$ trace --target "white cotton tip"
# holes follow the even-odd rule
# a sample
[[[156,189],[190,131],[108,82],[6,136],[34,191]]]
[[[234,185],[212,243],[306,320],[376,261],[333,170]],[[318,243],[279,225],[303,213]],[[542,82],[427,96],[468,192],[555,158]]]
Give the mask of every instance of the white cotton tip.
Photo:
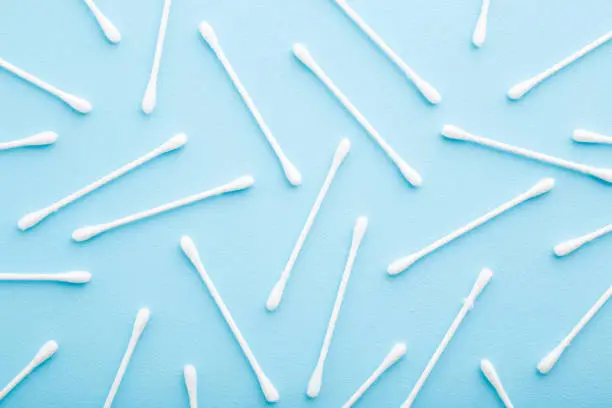
[[[612,183],[612,169],[597,168],[593,168],[588,170],[588,174],[592,176],[608,183]]]
[[[486,17],[484,20],[481,15],[478,21],[475,29],[473,33],[472,40],[473,45],[479,48],[484,44],[486,37],[487,32]]]
[[[441,134],[445,137],[449,139],[458,140],[471,140],[472,135],[465,131],[453,125],[444,125],[442,129]]]
[[[612,137],[603,135],[583,129],[576,129],[573,133],[572,139],[576,142],[583,143],[610,144],[612,143]]]
[[[198,28],[200,33],[203,38],[209,45],[214,46],[218,43],[218,39],[214,30],[212,26],[207,22],[204,21],[199,24]]]
[[[288,160],[284,159],[282,163],[283,168],[286,176],[292,186],[298,186],[302,184],[302,176],[298,169]]]
[[[557,256],[562,257],[568,255],[582,246],[587,242],[580,238],[575,238],[577,239],[572,239],[558,244],[554,246],[554,252]]]
[[[307,391],[307,395],[311,398],[315,398],[319,395],[321,388],[322,384],[323,366],[318,364],[309,381]]]
[[[261,388],[267,402],[272,403],[279,402],[280,396],[277,390],[272,383],[266,376],[262,374],[259,379]]]
[[[532,198],[546,193],[550,191],[554,188],[555,184],[555,180],[552,178],[545,178],[540,181],[534,186],[529,190],[527,191],[526,195]]]
[[[361,241],[366,231],[368,224],[368,218],[364,216],[362,216],[357,219],[354,229],[353,236],[353,241],[357,242]]]
[[[88,113],[93,109],[91,103],[86,100],[73,95],[66,94],[62,94],[61,99],[65,101],[65,102],[75,110],[83,114]]]
[[[106,17],[104,17],[98,20],[103,31],[105,35],[109,42],[116,44],[121,41],[121,35],[119,31],[115,25],[110,22]]]
[[[548,373],[552,369],[559,359],[566,348],[561,344],[556,347],[537,364],[537,369],[540,373],[544,375]]]
[[[23,216],[18,222],[18,228],[23,231],[24,231],[36,225],[48,216],[49,212],[44,209],[29,213]]]
[[[104,231],[102,227],[96,226],[86,226],[88,227],[83,227],[76,230],[72,234],[72,238],[74,241],[81,242],[88,240]]]
[[[396,275],[402,272],[408,268],[413,264],[421,258],[418,254],[413,254],[397,260],[393,262],[388,266],[387,271],[388,275]]]
[[[475,284],[473,289],[473,293],[477,296],[479,295],[489,282],[493,276],[493,272],[488,268],[483,268],[480,273]]]
[[[427,99],[429,103],[435,105],[441,102],[442,98],[440,93],[430,84],[426,81],[422,79],[418,79],[412,78],[415,85],[426,99]]]
[[[275,311],[278,307],[282,298],[285,286],[284,281],[278,281],[275,285],[270,294],[268,298],[266,303],[266,307],[268,311]]]
[[[32,362],[35,365],[39,365],[54,355],[57,351],[59,347],[56,341],[51,340],[51,341],[46,342],[38,352],[34,358]]]
[[[333,161],[335,163],[342,162],[348,154],[350,151],[351,147],[351,143],[349,139],[347,138],[343,138],[338,146],[334,156]]]
[[[141,333],[144,329],[148,322],[150,318],[150,311],[149,309],[145,307],[146,308],[141,308],[138,312],[134,323],[133,330],[134,333]]]
[[[395,161],[402,175],[412,186],[417,187],[421,186],[423,182],[422,176],[414,169],[405,162],[406,161],[400,160],[402,161]]]
[[[484,359],[482,360],[481,361],[481,369],[483,373],[487,378],[488,379],[490,379],[491,375],[496,375],[496,371],[493,365],[490,360]]]
[[[21,143],[22,146],[41,146],[48,145],[52,144],[56,142],[58,138],[58,133],[51,131],[47,131],[38,133],[22,140]]]
[[[385,359],[385,363],[389,366],[394,364],[398,361],[406,354],[407,348],[406,344],[404,343],[399,343],[395,345],[394,345],[392,349],[388,355]]]
[[[197,372],[195,366],[194,366],[190,364],[184,366],[184,377],[187,389],[190,390],[196,390],[197,388]]]
[[[170,139],[159,147],[161,151],[166,152],[172,151],[182,147],[187,143],[188,139],[187,135],[184,133],[180,133],[175,135]]]
[[[152,78],[149,82],[145,91],[142,102],[142,109],[145,114],[149,114],[152,113],[156,106],[157,88],[156,81]]]
[[[316,65],[315,61],[303,43],[297,43],[292,46],[292,50],[297,59],[303,64],[308,67],[311,68]]]
[[[522,82],[515,85],[510,88],[507,94],[508,98],[513,100],[517,100],[521,98],[535,86],[535,84],[531,79],[526,81]]]
[[[188,236],[182,236],[180,242],[180,246],[184,253],[188,258],[194,265],[201,263],[198,251],[192,239]]]
[[[77,284],[82,284],[90,282],[92,277],[91,273],[86,271],[73,271],[69,272],[57,274],[57,280],[63,282]]]
[[[254,185],[254,179],[252,176],[248,175],[240,177],[232,182],[227,186],[228,191],[236,191],[245,189],[250,187]]]

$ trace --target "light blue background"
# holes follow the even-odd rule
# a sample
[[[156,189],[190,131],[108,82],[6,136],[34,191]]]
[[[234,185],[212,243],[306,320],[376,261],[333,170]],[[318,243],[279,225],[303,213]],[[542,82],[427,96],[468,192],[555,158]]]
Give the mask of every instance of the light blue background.
[[[95,279],[85,287],[27,284],[0,284],[0,383],[6,384],[49,338],[59,342],[60,352],[5,400],[6,407],[101,407],[127,343],[136,311],[146,304],[153,312],[115,401],[115,407],[187,407],[181,371],[186,362],[198,368],[200,403],[203,407],[264,407],[265,403],[247,363],[199,278],[178,249],[181,234],[193,236],[208,270],[265,371],[281,393],[280,407],[334,407],[342,405],[398,340],[408,343],[407,358],[384,377],[361,401],[360,407],[396,407],[405,399],[484,265],[493,269],[495,277],[464,322],[420,394],[415,407],[494,407],[500,405],[479,372],[480,358],[491,358],[517,407],[608,407],[612,398],[612,311],[604,309],[580,336],[548,377],[537,376],[534,365],[563,337],[609,285],[610,238],[605,238],[564,260],[552,257],[552,245],[610,223],[610,187],[586,177],[471,146],[443,141],[438,132],[448,122],[482,135],[602,167],[612,164],[612,149],[572,145],[569,138],[576,126],[611,134],[612,45],[605,46],[514,104],[504,96],[510,86],[537,73],[611,29],[612,9],[608,1],[559,2],[552,0],[492,1],[486,45],[478,51],[470,43],[481,0],[352,0],[351,5],[445,98],[438,107],[427,106],[402,76],[330,0],[257,0],[213,1],[175,0],[172,6],[159,81],[158,106],[150,118],[140,112],[140,102],[149,76],[163,1],[98,0],[99,7],[120,29],[124,39],[118,47],[107,43],[83,2],[22,0],[0,4],[0,56],[54,84],[94,103],[93,113],[82,116],[8,73],[0,73],[0,139],[9,140],[47,129],[61,134],[56,146],[2,153],[0,160],[2,211],[0,215],[1,271],[55,271],[90,269]],[[295,41],[305,41],[315,58],[396,150],[425,177],[422,189],[410,189],[378,148],[323,87],[288,51]],[[25,234],[17,230],[16,221],[28,211],[41,208],[144,153],[181,130],[191,137],[183,151],[171,153],[71,206]],[[77,227],[107,221],[218,185],[250,172],[257,182],[253,190],[197,205],[110,233],[83,244],[71,243],[70,234]],[[217,60],[196,33],[197,24],[205,18],[214,25],[226,53],[285,150],[304,175],[303,187],[290,189],[263,138]],[[552,193],[522,206],[428,257],[398,278],[386,277],[387,263],[420,248],[552,175],[559,182]],[[297,263],[279,312],[267,315],[263,303],[285,263],[328,168],[335,147],[343,135],[351,139],[353,148],[333,185]],[[346,257],[353,223],[358,215],[368,215],[370,224],[352,275],[327,362],[322,393],[315,401],[306,400],[305,389],[316,360]]]

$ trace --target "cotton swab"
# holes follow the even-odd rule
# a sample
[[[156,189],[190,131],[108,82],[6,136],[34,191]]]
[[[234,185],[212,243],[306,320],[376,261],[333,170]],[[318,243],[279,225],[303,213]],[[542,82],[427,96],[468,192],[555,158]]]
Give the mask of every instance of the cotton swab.
[[[488,381],[493,387],[506,408],[513,408],[513,405],[507,393],[504,388],[502,383],[496,370],[492,363],[486,359],[482,359],[481,362],[481,370],[483,374]]]
[[[244,190],[250,187],[254,184],[254,180],[252,176],[243,176],[227,184],[193,195],[147,210],[112,221],[107,223],[83,227],[74,231],[72,235],[73,240],[80,242],[88,240],[96,236],[115,228],[147,218],[209,198],[233,192]]]
[[[286,156],[282,150],[280,145],[272,133],[251,97],[244,86],[230,63],[223,50],[212,26],[206,22],[202,22],[199,26],[199,31],[202,37],[207,43],[223,66],[239,94],[255,120],[260,129],[281,165],[288,181],[294,186],[299,186],[302,182],[302,177],[299,171]]]
[[[487,31],[487,27],[488,13],[490,5],[490,0],[483,0],[479,17],[473,33],[472,39],[473,45],[479,48],[484,44],[486,37]]]
[[[484,268],[480,273],[469,295],[465,300],[461,309],[449,328],[438,347],[429,361],[426,367],[406,400],[401,406],[401,408],[410,408],[414,402],[418,393],[431,373],[435,365],[441,356],[469,311],[473,308],[476,299],[488,284],[494,273],[490,269]]]
[[[31,362],[26,365],[25,367],[5,388],[0,391],[0,401],[4,398],[31,373],[39,366],[51,357],[57,352],[59,345],[54,341],[49,341],[43,345]]]
[[[145,328],[150,318],[150,310],[147,308],[143,308],[138,311],[133,327],[132,333],[128,345],[117,372],[104,405],[104,408],[110,408],[112,404],[127,368],[133,353],[141,335]]]
[[[541,374],[547,374],[555,365],[565,350],[585,326],[606,303],[612,294],[612,285],[606,291],[597,301],[565,338],[548,354],[538,363],[537,368]]]
[[[576,129],[573,134],[572,139],[576,142],[580,143],[593,144],[612,144],[612,137],[604,135],[590,131],[582,129]]]
[[[368,222],[366,217],[359,217],[355,223],[349,255],[342,276],[340,285],[338,289],[336,299],[332,311],[317,364],[308,384],[307,395],[311,398],[316,398],[320,391],[322,383],[323,372],[325,363],[333,335],[346,290],[356,256],[367,227]]]
[[[5,60],[0,58],[0,67],[8,71],[26,81],[45,91],[61,100],[75,110],[81,113],[89,113],[92,109],[92,105],[86,100],[63,91],[54,86],[47,83],[35,76],[12,64]]]
[[[230,313],[221,296],[217,290],[202,263],[197,249],[191,238],[184,235],[181,239],[181,248],[194,267],[198,272],[201,278],[224,318],[248,361],[253,371],[256,376],[261,389],[267,401],[271,403],[279,400],[279,394],[269,378],[264,373],[251,350],[246,340],[243,336]]]
[[[364,20],[354,9],[350,7],[346,0],[336,0],[337,4],[344,12],[370,39],[406,76],[426,99],[432,104],[438,104],[442,99],[440,94],[433,86],[423,79],[409,66],[402,59],[393,49],[389,47],[386,43]]]
[[[600,168],[573,162],[530,150],[521,147],[517,147],[480,136],[474,135],[455,126],[451,125],[443,126],[442,135],[449,139],[465,141],[486,146],[493,149],[503,151],[515,155],[525,157],[537,161],[550,164],[578,172],[607,182],[612,184],[612,169]]]
[[[88,7],[94,16],[103,32],[109,42],[116,44],[121,41],[121,35],[119,31],[116,27],[100,10],[96,5],[93,0],[83,0]]]
[[[584,245],[590,242],[611,232],[612,232],[612,223],[605,226],[592,232],[577,238],[571,239],[558,244],[554,247],[554,251],[557,256],[562,257],[567,255],[575,251]]]
[[[149,81],[142,100],[142,109],[145,114],[150,114],[155,109],[157,97],[157,84],[158,76],[165,38],[171,4],[171,0],[164,0],[162,14],[155,51],[154,59]]]
[[[379,133],[332,81],[317,63],[304,45],[299,43],[293,45],[293,52],[297,59],[314,73],[317,78],[321,81],[344,106],[381,148],[399,170],[403,177],[412,185],[416,187],[422,185],[422,178],[419,173],[407,164],[382,137]]]
[[[384,372],[400,360],[406,354],[406,345],[403,343],[399,343],[395,345],[381,363],[372,374],[359,388],[341,408],[351,408],[363,395],[378,379]]]
[[[427,246],[419,251],[395,261],[389,265],[387,270],[390,275],[396,275],[402,272],[419,260],[459,237],[526,201],[539,196],[548,192],[554,187],[555,181],[551,178],[546,178],[541,180],[528,190],[473,221]]]
[[[0,273],[0,281],[43,281],[76,284],[81,284],[88,283],[91,279],[91,273],[84,271],[71,271],[71,272],[48,274],[30,273],[25,274],[15,273]]]
[[[16,148],[38,146],[44,146],[53,144],[57,141],[58,137],[57,133],[50,131],[44,131],[25,138],[6,142],[0,142],[0,150],[8,150]]]
[[[548,78],[562,69],[573,63],[590,52],[612,39],[612,30],[596,40],[552,66],[552,67],[529,79],[515,85],[508,90],[508,96],[510,99],[517,100],[521,98],[532,89]]]
[[[188,137],[184,134],[177,134],[163,144],[139,158],[117,169],[92,183],[52,204],[44,208],[27,214],[18,221],[18,227],[24,231],[36,225],[42,221],[47,217],[62,208],[125,174],[155,158],[163,154],[180,148],[186,144]]]
[[[312,207],[302,230],[278,281],[273,288],[267,300],[266,306],[269,311],[274,311],[280,304],[287,283],[299,254],[312,226],[324,199],[335,177],[337,171],[343,162],[350,149],[350,140],[346,138],[341,141],[336,150],[326,177]]]
[[[198,408],[197,393],[197,375],[196,368],[192,365],[185,365],[184,370],[184,378],[189,400],[189,404],[190,408]]]

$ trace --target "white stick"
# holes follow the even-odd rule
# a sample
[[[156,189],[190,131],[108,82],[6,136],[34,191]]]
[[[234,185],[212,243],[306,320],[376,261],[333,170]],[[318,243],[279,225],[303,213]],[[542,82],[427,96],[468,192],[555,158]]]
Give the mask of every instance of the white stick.
[[[483,374],[496,391],[500,399],[503,403],[506,408],[513,408],[513,405],[507,393],[504,388],[502,383],[496,370],[492,363],[486,359],[482,359],[481,362],[481,369]]]
[[[308,215],[307,219],[288,260],[283,270],[279,279],[273,288],[267,300],[266,306],[269,311],[274,311],[280,304],[287,283],[294,265],[312,226],[325,197],[339,168],[350,150],[350,143],[349,139],[345,138],[339,144],[333,157],[331,165],[324,182]]]
[[[573,140],[578,143],[597,144],[612,144],[612,137],[604,135],[590,131],[582,129],[576,129],[573,134]]]
[[[356,222],[353,233],[351,246],[345,268],[343,272],[340,285],[338,289],[336,298],[320,352],[320,354],[315,368],[308,383],[307,394],[310,398],[316,398],[319,394],[321,387],[324,367],[335,328],[346,290],[355,259],[362,240],[367,228],[368,221],[366,217],[359,217]]]
[[[399,343],[394,346],[382,362],[364,383],[359,388],[341,408],[351,408],[363,395],[378,379],[384,372],[400,360],[406,354],[406,345],[403,343]]]
[[[32,273],[0,273],[0,281],[44,281],[65,283],[80,284],[88,283],[91,279],[91,273],[84,271],[71,271],[71,272],[48,274]]]
[[[554,247],[554,251],[556,255],[560,257],[565,256],[573,252],[588,243],[611,232],[612,232],[612,223],[605,226],[592,232],[577,238],[571,239],[558,244]]]
[[[138,341],[148,322],[150,317],[150,310],[147,308],[143,308],[138,311],[133,327],[132,333],[128,345],[113,382],[104,405],[104,408],[110,408],[120,385]]]
[[[493,275],[491,270],[484,268],[480,273],[469,295],[465,300],[463,306],[447,331],[438,347],[429,361],[426,367],[419,378],[406,401],[402,404],[401,408],[407,408],[411,407],[419,392],[432,371],[435,365],[443,353],[467,314],[473,307],[476,299],[489,282]]]
[[[370,39],[380,50],[384,52],[387,56],[406,76],[408,80],[412,82],[422,95],[432,104],[438,104],[442,99],[440,94],[433,86],[423,79],[390,47],[386,43],[364,20],[354,9],[350,7],[346,0],[336,0],[336,2],[345,13]]]
[[[486,146],[496,150],[502,151],[559,167],[575,171],[607,182],[612,184],[612,169],[600,168],[573,162],[530,150],[521,147],[517,147],[480,136],[474,135],[455,126],[451,125],[445,125],[442,131],[442,135],[449,139],[465,141]]]
[[[43,146],[50,145],[55,143],[58,137],[57,133],[50,131],[44,131],[25,138],[20,139],[6,142],[0,142],[0,150],[7,150],[16,148],[38,146]]]
[[[202,200],[236,191],[240,191],[251,187],[254,183],[254,179],[250,176],[243,176],[227,184],[193,195],[143,211],[106,223],[90,226],[80,228],[74,231],[72,235],[73,240],[80,242],[88,240],[96,236],[115,228],[147,218],[197,202]]]
[[[407,256],[399,259],[393,262],[389,265],[387,270],[390,275],[397,275],[405,270],[422,258],[459,237],[480,226],[494,218],[526,201],[539,196],[548,192],[554,187],[554,179],[550,178],[546,178],[541,180],[528,190],[471,222],[436,241],[422,249]]]
[[[155,109],[157,96],[157,82],[160,65],[163,49],[169,15],[171,4],[171,0],[164,0],[163,8],[159,31],[155,50],[154,59],[149,81],[142,100],[142,109],[145,114],[150,114]]]
[[[0,401],[3,399],[33,371],[56,353],[58,349],[58,344],[52,340],[44,344],[30,363],[28,363],[22,371],[6,386],[0,392]]]
[[[517,100],[521,98],[532,89],[546,79],[574,62],[608,41],[612,38],[612,30],[601,37],[557,63],[550,68],[531,78],[515,85],[508,90],[508,96],[510,99]]]
[[[548,354],[538,363],[537,368],[541,374],[547,374],[552,369],[568,346],[586,325],[606,303],[612,294],[612,285],[606,291],[588,311],[566,337]]]
[[[479,17],[473,33],[472,41],[475,46],[479,48],[484,44],[486,37],[487,31],[487,27],[488,13],[490,5],[490,0],[483,0]]]
[[[143,156],[119,168],[77,191],[42,209],[24,215],[18,222],[18,227],[24,231],[36,225],[55,212],[73,202],[129,172],[134,169],[163,154],[181,148],[187,141],[187,136],[184,134],[177,134],[166,142]]]
[[[116,44],[121,41],[121,35],[119,31],[116,27],[100,10],[96,5],[93,0],[83,0],[88,7],[94,16],[103,32],[109,42]]]
[[[403,177],[411,184],[416,187],[422,185],[422,178],[419,173],[405,162],[382,137],[379,133],[332,81],[317,63],[304,45],[298,43],[293,45],[293,53],[299,60],[303,64],[314,73],[317,78],[323,83],[344,106],[381,148],[399,170]]]
[[[198,408],[197,393],[197,373],[196,368],[192,365],[185,365],[184,370],[184,378],[189,400],[189,404],[190,408]]]
[[[26,81],[45,91],[61,100],[75,110],[81,113],[89,113],[92,109],[92,105],[86,100],[70,94],[59,89],[58,88],[43,81],[37,77],[12,64],[5,60],[0,58],[0,67],[8,71]]]
[[[207,43],[223,66],[243,101],[249,110],[273,151],[281,165],[287,180],[294,186],[299,186],[302,182],[302,177],[299,171],[284,154],[280,145],[269,128],[259,110],[227,58],[220,44],[213,27],[208,22],[202,22],[199,26],[199,31],[202,37]]]
[[[202,263],[197,249],[191,238],[184,235],[181,239],[181,247],[183,251],[198,272],[200,276],[224,318],[248,361],[259,383],[261,389],[265,397],[268,402],[277,402],[279,399],[279,394],[270,380],[264,373],[251,350],[246,340],[240,331],[230,312],[205,269]]]

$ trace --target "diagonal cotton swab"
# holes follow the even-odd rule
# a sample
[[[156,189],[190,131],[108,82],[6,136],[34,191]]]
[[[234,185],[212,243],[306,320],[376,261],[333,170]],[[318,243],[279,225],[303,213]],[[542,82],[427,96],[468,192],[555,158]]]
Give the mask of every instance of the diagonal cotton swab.
[[[201,278],[224,318],[256,376],[261,389],[265,397],[268,402],[277,402],[279,399],[279,394],[270,380],[264,373],[251,350],[246,340],[243,336],[223,300],[220,294],[217,290],[202,263],[197,249],[191,238],[187,236],[183,236],[180,243],[183,251],[194,267],[198,272]]]
[[[52,340],[44,344],[33,359],[26,366],[5,388],[0,391],[0,401],[3,399],[33,371],[56,353],[58,349],[58,344]]]
[[[590,242],[611,232],[612,232],[612,223],[605,226],[592,232],[577,238],[571,239],[555,245],[554,250],[555,254],[560,257],[565,256],[575,251],[584,245]]]
[[[403,343],[399,343],[395,345],[381,363],[372,374],[359,388],[341,408],[351,408],[363,395],[378,379],[382,374],[401,359],[406,354],[406,345]]]
[[[573,162],[530,150],[520,147],[516,147],[508,144],[472,134],[453,125],[445,125],[442,131],[442,135],[448,139],[465,141],[486,146],[495,150],[503,151],[511,154],[528,158],[537,161],[554,165],[555,166],[575,171],[607,182],[612,184],[612,169],[600,168]]]
[[[86,4],[97,21],[104,34],[109,42],[116,44],[121,41],[121,35],[119,31],[116,27],[100,10],[96,5],[93,0],[84,0],[85,4]]]
[[[30,273],[0,273],[0,281],[43,281],[64,283],[79,284],[88,283],[91,279],[91,273],[84,271],[71,271],[71,272],[48,274]]]
[[[122,176],[134,169],[163,154],[180,148],[187,143],[187,136],[184,134],[177,134],[163,144],[139,158],[117,169],[92,183],[52,204],[42,209],[27,214],[18,221],[18,227],[24,231],[36,225],[53,213],[97,189]]]
[[[149,81],[142,100],[142,109],[145,114],[150,114],[155,109],[157,97],[157,84],[158,76],[165,38],[171,4],[171,0],[164,0],[162,14],[155,51],[153,64]]]
[[[145,328],[150,318],[150,310],[147,308],[143,308],[138,311],[133,327],[132,333],[128,345],[108,394],[103,408],[110,408],[112,404],[127,368],[133,353],[141,335]]]
[[[8,150],[16,148],[38,146],[44,146],[54,144],[58,138],[57,132],[49,131],[44,131],[25,138],[20,139],[6,142],[0,142],[0,150]]]
[[[538,363],[537,368],[541,374],[547,374],[552,369],[568,346],[586,325],[606,303],[612,295],[612,285],[606,291],[588,311],[571,331],[561,342]]]
[[[482,359],[481,362],[481,370],[483,374],[488,381],[493,387],[506,408],[513,408],[513,405],[507,393],[504,388],[502,383],[496,370],[492,363],[486,359]]]
[[[249,110],[281,165],[287,179],[293,186],[299,186],[302,182],[302,177],[299,171],[286,156],[282,150],[280,145],[274,136],[257,107],[236,73],[225,54],[220,44],[213,28],[208,22],[202,22],[199,26],[199,31],[202,37],[207,43],[223,66],[243,101]]]
[[[184,370],[184,378],[189,400],[189,408],[198,408],[197,395],[197,373],[196,368],[192,365],[185,365]]]
[[[193,195],[147,210],[112,221],[107,223],[83,227],[74,231],[72,235],[73,240],[79,242],[88,240],[96,236],[115,228],[147,218],[197,202],[209,198],[233,192],[244,190],[250,187],[254,184],[254,179],[250,176],[243,176],[227,184]]]
[[[390,275],[396,275],[402,272],[419,260],[459,237],[491,220],[496,217],[526,201],[539,196],[548,192],[554,187],[554,179],[550,178],[546,178],[541,180],[528,190],[473,221],[438,240],[420,250],[393,262],[389,265],[387,270]]]
[[[604,135],[590,131],[582,129],[576,129],[573,134],[572,139],[576,142],[580,143],[593,144],[608,144],[608,145],[612,144],[612,137]]]
[[[426,99],[432,104],[438,104],[441,100],[441,96],[437,90],[430,84],[419,76],[393,49],[389,47],[386,43],[364,20],[354,9],[350,7],[346,0],[336,0],[337,4],[344,12],[369,38],[406,76]]]
[[[419,173],[405,162],[382,137],[379,133],[332,81],[317,63],[304,45],[298,43],[293,45],[293,52],[297,59],[312,72],[333,94],[359,123],[392,161],[406,180],[415,187],[422,185],[422,179]]]
[[[312,226],[325,197],[330,187],[338,169],[340,167],[350,150],[350,140],[346,138],[340,142],[333,157],[332,163],[322,186],[311,209],[304,226],[301,232],[279,279],[273,288],[267,300],[266,306],[269,311],[274,311],[280,304],[286,285],[298,256]]]
[[[527,93],[542,82],[551,76],[579,59],[600,46],[612,39],[612,30],[596,40],[552,66],[552,67],[529,79],[515,85],[508,90],[508,96],[510,99],[517,100],[523,97]]]
[[[431,373],[434,367],[446,348],[469,311],[473,308],[476,299],[489,282],[493,275],[491,270],[484,268],[480,273],[469,295],[465,300],[463,306],[447,331],[438,347],[429,361],[426,367],[417,381],[407,399],[401,406],[401,408],[410,408],[414,402],[420,390]]]
[[[488,13],[490,5],[490,0],[483,0],[479,17],[472,36],[472,41],[475,46],[480,48],[484,43],[486,38],[487,30]]]
[[[355,223],[350,250],[346,264],[337,293],[336,299],[333,307],[332,312],[324,338],[319,357],[316,366],[308,383],[307,394],[310,398],[316,398],[320,391],[322,383],[323,372],[325,363],[333,335],[344,297],[356,256],[362,240],[367,228],[368,221],[366,217],[359,217]]]

